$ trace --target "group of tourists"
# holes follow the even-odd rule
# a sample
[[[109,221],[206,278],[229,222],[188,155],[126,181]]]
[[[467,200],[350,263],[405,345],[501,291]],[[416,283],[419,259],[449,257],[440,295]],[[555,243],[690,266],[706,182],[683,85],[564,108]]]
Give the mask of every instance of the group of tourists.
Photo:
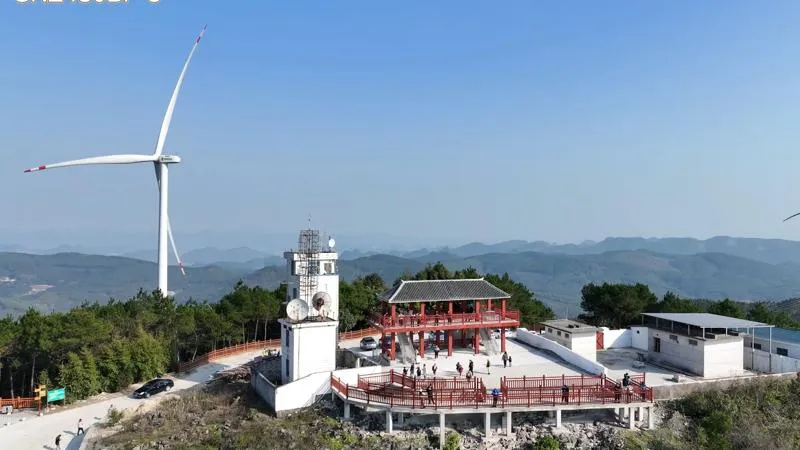
[[[420,365],[419,363],[412,363],[410,366],[410,372],[408,367],[403,366],[403,376],[409,376],[417,378],[427,378],[427,365],[424,363]],[[438,365],[434,361],[434,363],[431,367],[432,376],[435,377],[438,370]]]

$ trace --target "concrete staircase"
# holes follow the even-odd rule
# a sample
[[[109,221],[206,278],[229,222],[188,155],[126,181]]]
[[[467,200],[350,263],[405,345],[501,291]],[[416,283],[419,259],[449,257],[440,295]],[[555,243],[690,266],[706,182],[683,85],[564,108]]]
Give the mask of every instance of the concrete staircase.
[[[489,329],[481,328],[480,331],[480,337],[486,351],[488,355],[496,355],[500,353],[499,347],[496,341],[489,332]]]
[[[410,338],[408,333],[404,332],[399,332],[401,333],[397,333],[397,337],[400,349],[400,361],[406,364],[410,364],[414,362],[416,357],[416,353],[413,344],[413,342]]]

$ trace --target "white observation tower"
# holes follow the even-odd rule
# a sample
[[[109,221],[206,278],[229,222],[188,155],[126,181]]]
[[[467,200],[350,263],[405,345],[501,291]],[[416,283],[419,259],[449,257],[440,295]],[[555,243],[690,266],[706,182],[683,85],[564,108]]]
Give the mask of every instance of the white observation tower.
[[[281,378],[283,385],[315,373],[333,371],[336,367],[336,351],[338,326],[339,296],[338,255],[334,249],[335,241],[330,237],[325,247],[320,246],[320,230],[306,229],[299,233],[298,248],[283,253],[287,263],[287,297],[286,318],[279,320],[281,327]]]

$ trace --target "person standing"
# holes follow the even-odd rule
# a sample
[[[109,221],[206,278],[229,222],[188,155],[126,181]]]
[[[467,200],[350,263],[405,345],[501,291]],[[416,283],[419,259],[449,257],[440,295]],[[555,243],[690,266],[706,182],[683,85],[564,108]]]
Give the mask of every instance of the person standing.
[[[512,364],[512,358],[510,354],[508,357],[508,362],[509,368]]]
[[[470,360],[468,364],[468,371],[474,373],[474,364],[472,360]]]
[[[438,356],[440,349],[438,346],[439,345],[434,345],[434,347],[433,347],[435,359],[438,359]]]
[[[420,378],[422,374],[419,366],[417,366],[416,369],[416,377],[419,378]]]
[[[423,364],[422,371],[422,376],[423,378],[427,378],[427,369],[426,364]]]
[[[429,404],[434,404],[435,406],[436,402],[433,393],[433,389],[432,384],[428,384],[428,385],[426,389]]]
[[[61,440],[61,434],[58,434],[55,439],[55,449],[57,450],[61,450],[60,444]]]
[[[81,417],[78,422],[78,429],[76,435],[85,434],[85,431],[83,425],[83,421]]]
[[[487,375],[490,375],[490,368],[491,364],[489,359],[487,359],[486,363]]]
[[[508,360],[508,356],[507,352],[503,352],[502,359],[504,368],[508,367],[507,366]]]
[[[436,377],[436,373],[438,369],[437,365],[438,364],[434,363],[431,368],[434,379]]]
[[[493,388],[492,391],[493,403],[493,407],[497,407],[498,399],[500,395],[500,392],[498,388]]]

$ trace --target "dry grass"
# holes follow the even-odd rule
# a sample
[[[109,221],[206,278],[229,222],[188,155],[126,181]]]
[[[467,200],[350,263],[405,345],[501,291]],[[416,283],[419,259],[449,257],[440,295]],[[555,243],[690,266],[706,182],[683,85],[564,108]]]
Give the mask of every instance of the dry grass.
[[[402,442],[392,437],[381,437],[358,430],[350,423],[344,423],[327,415],[324,411],[317,409],[301,412],[286,418],[277,419],[267,414],[263,402],[251,391],[248,383],[218,384],[214,387],[200,392],[188,393],[179,397],[166,400],[153,410],[122,420],[118,426],[119,432],[103,438],[96,444],[96,448],[115,450],[132,449],[276,449],[329,449],[334,450],[351,449],[355,450],[393,448],[428,448],[426,441]]]
[[[668,414],[661,429],[627,436],[626,443],[628,448],[637,449],[690,450],[701,449],[724,450],[792,450],[800,448],[800,408],[797,401],[800,396],[800,379],[772,379],[768,378],[744,381],[723,390],[712,389],[694,393],[682,399],[663,404]]]

